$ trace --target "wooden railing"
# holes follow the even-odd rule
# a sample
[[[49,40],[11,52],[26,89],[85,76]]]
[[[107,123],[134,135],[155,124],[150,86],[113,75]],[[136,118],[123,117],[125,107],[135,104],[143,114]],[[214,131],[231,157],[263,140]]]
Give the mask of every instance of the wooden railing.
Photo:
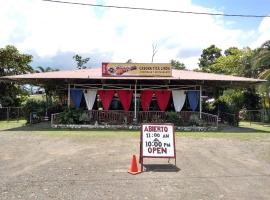
[[[190,111],[172,112],[151,111],[145,112],[141,111],[137,112],[137,115],[135,119],[135,113],[132,111],[127,112],[123,111],[112,111],[94,110],[89,111],[85,111],[87,118],[86,120],[81,122],[83,124],[105,124],[114,125],[129,124],[152,123],[173,123],[177,126],[211,126],[218,127],[218,117],[215,115],[204,113]],[[61,124],[60,113],[55,113],[57,114],[52,114],[51,119],[51,123],[55,125],[56,124]]]

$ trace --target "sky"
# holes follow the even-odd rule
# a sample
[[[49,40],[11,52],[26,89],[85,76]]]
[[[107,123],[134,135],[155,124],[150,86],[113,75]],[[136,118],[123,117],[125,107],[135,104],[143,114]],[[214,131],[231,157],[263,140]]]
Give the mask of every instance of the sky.
[[[254,48],[258,47],[265,41],[270,39],[270,18],[241,18],[214,16],[159,12],[141,11],[73,5],[46,2],[39,0],[0,0],[0,48],[10,45],[16,46],[21,52],[33,55],[33,60],[31,64],[34,68],[38,66],[57,68],[61,70],[75,69],[76,65],[72,57],[76,54],[90,58],[87,67],[100,67],[102,62],[126,62],[129,58],[134,62],[146,63],[151,62],[153,44],[157,46],[157,52],[154,58],[154,62],[168,63],[172,59],[178,60],[186,65],[188,69],[198,68],[198,60],[203,49],[213,44],[224,50],[233,46],[240,48],[249,47]],[[212,12],[232,14],[270,15],[270,4],[268,0],[166,0],[66,0],[65,1],[79,2],[95,4],[126,6],[201,12]]]

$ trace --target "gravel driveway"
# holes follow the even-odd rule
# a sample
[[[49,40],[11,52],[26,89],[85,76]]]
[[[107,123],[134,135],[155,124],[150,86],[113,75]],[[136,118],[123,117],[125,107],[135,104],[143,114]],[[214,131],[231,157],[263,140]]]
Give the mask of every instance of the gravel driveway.
[[[243,141],[239,140],[204,138],[194,138],[176,137],[177,168],[172,167],[173,165],[168,164],[166,159],[151,159],[145,160],[147,172],[134,176],[127,173],[131,162],[132,154],[138,154],[139,144],[139,138],[130,136],[105,138],[99,137],[80,138],[76,137],[54,137],[34,134],[27,131],[0,131],[0,199],[133,199],[264,199],[270,199],[270,139]]]

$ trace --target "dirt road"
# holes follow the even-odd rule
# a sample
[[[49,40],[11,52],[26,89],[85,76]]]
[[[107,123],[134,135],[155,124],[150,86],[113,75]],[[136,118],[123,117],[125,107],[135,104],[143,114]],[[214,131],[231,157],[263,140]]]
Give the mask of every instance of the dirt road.
[[[146,160],[147,172],[134,176],[126,173],[130,166],[132,153],[138,154],[139,138],[127,136],[118,138],[114,137],[105,138],[95,137],[91,138],[63,137],[52,137],[32,134],[31,132],[23,131],[18,132],[12,131],[0,131],[0,199],[132,199],[262,199],[270,199],[270,139],[245,141],[225,139],[201,138],[188,138],[180,137],[176,138],[177,160],[177,169],[167,165],[167,160],[161,159],[157,160],[151,159]],[[152,163],[163,164],[157,167]]]

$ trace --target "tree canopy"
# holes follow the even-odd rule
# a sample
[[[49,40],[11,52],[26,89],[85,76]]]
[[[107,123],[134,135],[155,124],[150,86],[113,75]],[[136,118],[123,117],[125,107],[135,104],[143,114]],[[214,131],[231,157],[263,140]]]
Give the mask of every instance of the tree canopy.
[[[208,67],[209,66],[215,63],[216,59],[220,57],[221,55],[221,49],[215,46],[216,45],[212,45],[205,49],[204,48],[200,58],[199,59],[199,66],[202,71],[209,72]]]
[[[172,68],[172,69],[176,69],[181,70],[186,69],[186,67],[184,63],[182,63],[179,61],[173,59],[170,61]]]
[[[81,56],[77,54],[73,56],[73,58],[76,62],[77,64],[77,68],[80,69],[85,69],[88,68],[84,65],[91,59],[89,57],[85,58],[84,58]]]
[[[33,70],[30,64],[32,60],[32,56],[28,54],[26,54],[20,53],[16,47],[9,45],[5,46],[7,47],[1,48],[0,49],[0,76],[12,75],[25,74],[23,73],[33,72]],[[15,106],[19,105],[21,101],[26,94],[26,91],[21,87],[14,83],[0,82],[0,103],[4,106]]]

